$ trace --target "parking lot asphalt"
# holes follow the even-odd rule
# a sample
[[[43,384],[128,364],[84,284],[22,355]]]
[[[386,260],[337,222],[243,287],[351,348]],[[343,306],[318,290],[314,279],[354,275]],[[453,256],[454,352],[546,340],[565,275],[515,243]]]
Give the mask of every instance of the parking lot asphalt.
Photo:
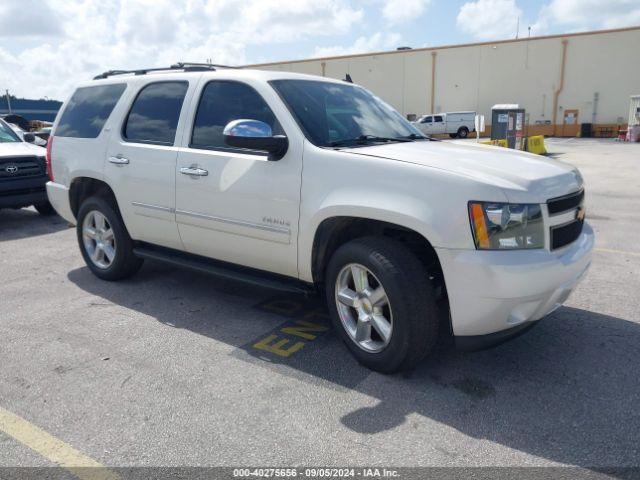
[[[0,211],[0,406],[99,463],[108,466],[287,466],[291,465],[380,466],[533,466],[570,465],[593,469],[640,465],[640,239],[640,144],[624,144],[609,140],[551,139],[546,144],[552,156],[580,167],[586,182],[587,217],[598,235],[590,273],[564,306],[526,334],[494,349],[467,354],[443,348],[411,374],[384,376],[360,367],[328,328],[326,315],[316,300],[293,297],[147,261],[136,277],[116,284],[100,281],[85,268],[76,243],[75,231],[58,217],[41,217],[34,210]],[[0,466],[53,466],[52,458],[37,452],[0,428]]]

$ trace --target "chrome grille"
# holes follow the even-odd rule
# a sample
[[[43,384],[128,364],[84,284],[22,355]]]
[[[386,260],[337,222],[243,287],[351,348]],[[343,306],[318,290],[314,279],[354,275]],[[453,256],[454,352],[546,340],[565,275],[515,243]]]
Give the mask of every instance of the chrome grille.
[[[548,210],[550,215],[554,215],[562,213],[576,208],[581,205],[584,199],[584,188],[579,191],[568,195],[554,198],[547,201]]]
[[[584,221],[577,219],[569,223],[561,226],[551,227],[551,249],[553,250],[568,245],[578,239],[582,231]]]
[[[10,180],[16,178],[21,178],[39,176],[45,175],[44,157],[29,156],[27,157],[0,157],[0,180]]]
[[[550,246],[551,250],[561,248],[570,244],[577,240],[582,232],[584,221],[584,206],[583,208],[585,194],[584,189],[578,191],[564,196],[554,198],[547,201],[550,224]]]

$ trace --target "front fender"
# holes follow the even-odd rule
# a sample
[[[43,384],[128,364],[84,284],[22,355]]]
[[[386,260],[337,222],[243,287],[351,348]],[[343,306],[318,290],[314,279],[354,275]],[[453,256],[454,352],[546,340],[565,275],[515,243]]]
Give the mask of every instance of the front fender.
[[[466,176],[438,168],[381,157],[319,148],[305,144],[298,245],[298,265],[300,277],[308,281],[312,280],[312,260],[314,240],[319,225],[328,218],[344,216],[383,221],[415,231],[437,248],[474,249],[468,214],[468,202],[472,200],[506,201],[504,194],[494,186],[484,184]]]
[[[442,206],[436,207],[424,201],[417,201],[414,197],[400,193],[378,193],[368,192],[363,188],[332,192],[327,196],[299,233],[299,254],[300,278],[306,281],[312,281],[312,254],[316,235],[321,224],[326,220],[338,217],[350,217],[387,222],[416,232],[436,247],[447,245],[451,248],[473,248],[472,240],[469,233],[468,219],[463,215],[462,221],[442,221],[446,218],[453,218],[455,213]],[[360,202],[356,203],[353,198],[361,198]],[[452,243],[455,238],[458,243]],[[451,210],[456,207],[448,206]]]

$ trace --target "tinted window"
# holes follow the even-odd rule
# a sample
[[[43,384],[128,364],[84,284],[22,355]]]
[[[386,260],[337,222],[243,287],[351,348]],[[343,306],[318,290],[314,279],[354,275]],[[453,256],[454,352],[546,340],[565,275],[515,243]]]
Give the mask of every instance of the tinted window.
[[[434,118],[434,122],[443,122],[443,117],[441,116],[435,116]]]
[[[83,138],[96,138],[100,133],[105,123],[125,89],[126,84],[116,84],[91,87],[78,88],[67,104],[55,132],[55,136]]]
[[[345,83],[303,80],[276,80],[271,83],[282,98],[310,141],[319,146],[332,146],[339,142],[350,142],[357,143],[361,137],[372,136],[390,138],[397,138],[401,141],[408,136],[422,137],[421,133],[392,108],[368,91],[360,87]]]
[[[250,119],[257,120],[267,123],[272,129],[273,135],[282,134],[282,130],[273,113],[262,97],[251,87],[243,83],[230,81],[212,81],[205,86],[199,104],[195,120],[191,143],[191,147],[202,148],[216,148],[231,149],[224,141],[223,130],[229,122],[239,119]]]
[[[131,108],[123,130],[123,136],[130,141],[173,145],[181,109],[188,86],[188,82],[163,82],[146,85],[139,93]]]

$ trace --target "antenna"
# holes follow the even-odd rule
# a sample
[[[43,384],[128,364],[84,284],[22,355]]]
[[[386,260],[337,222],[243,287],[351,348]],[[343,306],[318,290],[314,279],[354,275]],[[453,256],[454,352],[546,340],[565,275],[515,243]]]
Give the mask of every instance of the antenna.
[[[519,18],[520,18],[518,14],[517,19],[517,23],[516,34],[515,38],[518,39],[519,35]]]

